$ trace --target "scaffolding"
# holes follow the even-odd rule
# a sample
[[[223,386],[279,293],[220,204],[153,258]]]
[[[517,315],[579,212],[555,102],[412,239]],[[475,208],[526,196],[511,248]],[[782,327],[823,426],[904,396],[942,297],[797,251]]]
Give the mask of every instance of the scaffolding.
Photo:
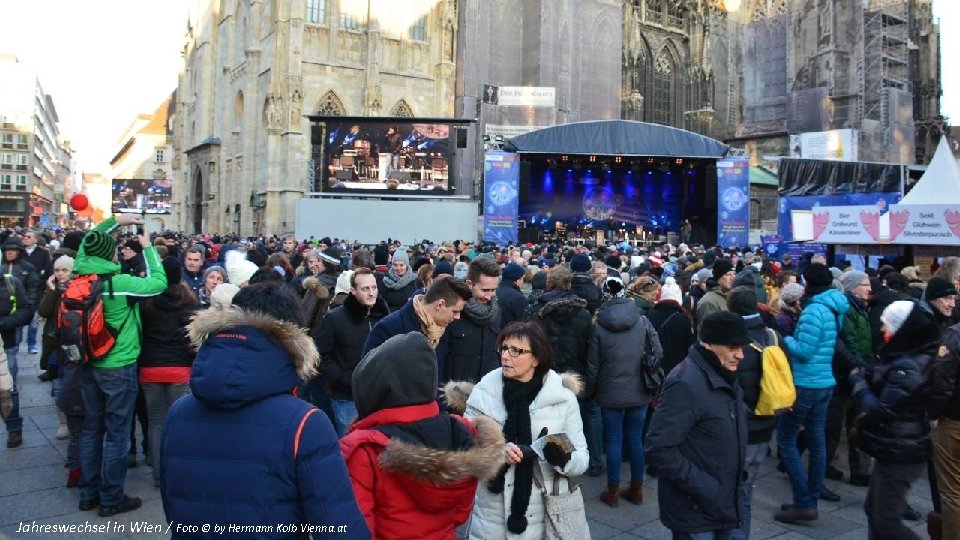
[[[908,63],[909,28],[908,21],[908,6],[906,0],[865,0],[864,5],[863,47],[862,64],[859,68],[862,109],[859,119],[863,128],[863,120],[875,120],[884,128],[889,127],[892,122],[888,89],[892,88],[912,93]]]

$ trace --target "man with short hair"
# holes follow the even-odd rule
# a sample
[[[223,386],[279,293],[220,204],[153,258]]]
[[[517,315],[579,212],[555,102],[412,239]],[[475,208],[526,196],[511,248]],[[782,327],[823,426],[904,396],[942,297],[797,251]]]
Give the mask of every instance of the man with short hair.
[[[282,245],[282,252],[286,254],[292,268],[295,269],[299,268],[303,261],[303,257],[297,249],[298,245],[296,238],[292,235],[288,235],[283,238]]]
[[[389,313],[389,308],[383,298],[378,298],[376,277],[370,269],[362,267],[357,269],[350,275],[350,293],[341,306],[334,309],[323,319],[316,340],[321,360],[320,372],[326,384],[326,394],[330,397],[334,416],[334,426],[339,437],[343,436],[357,414],[353,397],[352,374],[362,358],[361,353],[372,328]]]
[[[52,270],[52,266],[51,255],[47,249],[38,245],[39,234],[33,229],[28,229],[24,234],[22,240],[24,251],[23,259],[34,266],[40,277],[41,283],[45,283]],[[38,353],[37,335],[39,319],[35,314],[28,327],[27,334],[28,349],[32,355]]]
[[[198,246],[192,246],[186,252],[184,258],[184,262],[182,271],[183,281],[191,290],[198,299],[202,288],[203,288],[203,278],[204,250]]]
[[[737,379],[737,371],[744,356],[743,347],[751,342],[743,317],[728,311],[709,313],[702,321],[699,343],[691,347],[687,357],[669,373],[663,384],[646,439],[646,462],[657,472],[660,521],[673,532],[675,539],[727,539],[739,527],[741,518],[738,504],[746,477],[745,458],[747,451],[747,412],[743,400],[743,392]]]
[[[476,382],[489,372],[500,366],[500,359],[495,347],[500,328],[500,310],[495,296],[501,273],[497,263],[488,257],[479,257],[470,263],[465,283],[470,289],[472,296],[466,303],[461,317],[451,323],[446,330],[448,348],[444,372],[440,372],[440,384],[450,381],[463,381]],[[507,265],[520,266],[516,263],[512,262]]]
[[[466,304],[473,296],[471,289],[465,282],[444,274],[435,279],[423,294],[416,295],[400,308],[378,322],[371,331],[364,345],[361,357],[394,335],[417,331],[426,335],[431,345],[437,352],[439,374],[444,372],[448,346],[448,339],[445,332],[450,323],[459,318]]]

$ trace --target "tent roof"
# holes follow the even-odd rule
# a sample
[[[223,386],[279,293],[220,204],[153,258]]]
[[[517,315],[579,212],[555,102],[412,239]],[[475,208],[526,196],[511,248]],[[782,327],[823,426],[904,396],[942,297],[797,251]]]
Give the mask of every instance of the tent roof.
[[[779,177],[775,174],[759,166],[752,166],[749,170],[749,183],[752,185],[758,185],[771,186],[775,188],[779,186]]]
[[[656,156],[696,158],[721,158],[730,147],[717,140],[681,129],[655,124],[623,120],[607,120],[570,123],[548,127],[509,139],[505,147],[507,151],[524,153]]]
[[[916,184],[900,201],[899,205],[940,204],[954,204],[960,202],[960,168],[950,149],[945,137],[941,137],[938,147],[931,161],[923,175]]]

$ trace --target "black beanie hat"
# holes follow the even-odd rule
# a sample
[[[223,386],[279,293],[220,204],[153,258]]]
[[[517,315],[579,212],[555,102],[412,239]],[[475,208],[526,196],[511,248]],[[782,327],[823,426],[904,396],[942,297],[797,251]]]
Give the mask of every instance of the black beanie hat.
[[[177,258],[168,256],[162,260],[162,264],[167,280],[168,286],[182,282],[182,267],[180,262]]]
[[[143,252],[143,248],[139,241],[135,239],[130,239],[125,242],[123,246],[130,249],[139,254]]]
[[[944,278],[939,276],[934,276],[928,283],[924,293],[924,299],[929,301],[948,296],[958,294],[956,287],[951,282]]]
[[[805,286],[808,291],[812,288],[817,289],[821,292],[832,286],[833,280],[833,275],[827,266],[821,263],[811,263],[803,274]]]
[[[357,366],[353,373],[352,384],[354,388],[362,388],[363,392],[356,393],[355,397],[358,419],[364,418],[375,412],[384,409],[433,402],[436,398],[436,390],[438,386],[436,355],[425,336],[418,331],[393,336],[367,354]]]
[[[440,259],[437,263],[434,268],[432,273],[432,277],[435,278],[441,275],[447,275],[454,276],[454,269],[450,262],[445,259]]]
[[[107,260],[112,260],[116,251],[116,242],[110,235],[98,230],[90,230],[83,238],[82,243],[85,255],[96,257]]]
[[[257,311],[280,320],[303,326],[303,322],[300,307],[300,302],[294,293],[281,282],[269,281],[250,285],[242,289],[234,296],[232,305],[252,311]]]
[[[65,234],[62,242],[60,247],[72,250],[76,253],[79,249],[81,245],[83,234],[77,231],[72,231]]]
[[[734,269],[733,265],[729,259],[722,258],[716,260],[713,266],[712,271],[712,275],[715,280],[718,280],[725,275]]]
[[[747,333],[746,325],[742,317],[730,311],[725,310],[708,314],[704,319],[700,328],[700,341],[705,344],[716,345],[746,345],[750,343],[750,339]]]

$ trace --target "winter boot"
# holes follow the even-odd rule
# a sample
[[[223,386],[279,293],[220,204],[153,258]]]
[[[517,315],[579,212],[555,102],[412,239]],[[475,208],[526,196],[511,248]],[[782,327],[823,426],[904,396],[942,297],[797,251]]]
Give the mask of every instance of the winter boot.
[[[70,434],[67,425],[67,420],[65,414],[61,411],[57,409],[57,414],[59,422],[58,429],[56,435],[56,439],[63,440],[69,438]]]
[[[928,534],[931,540],[941,540],[943,537],[941,513],[932,511],[927,514],[927,528]]]
[[[636,505],[643,504],[643,499],[642,482],[636,481],[631,481],[629,487],[621,492],[620,495],[627,500]]]
[[[613,483],[608,483],[608,487],[606,491],[602,492],[600,496],[601,501],[611,507],[619,507],[620,492],[620,488],[619,484]]]

